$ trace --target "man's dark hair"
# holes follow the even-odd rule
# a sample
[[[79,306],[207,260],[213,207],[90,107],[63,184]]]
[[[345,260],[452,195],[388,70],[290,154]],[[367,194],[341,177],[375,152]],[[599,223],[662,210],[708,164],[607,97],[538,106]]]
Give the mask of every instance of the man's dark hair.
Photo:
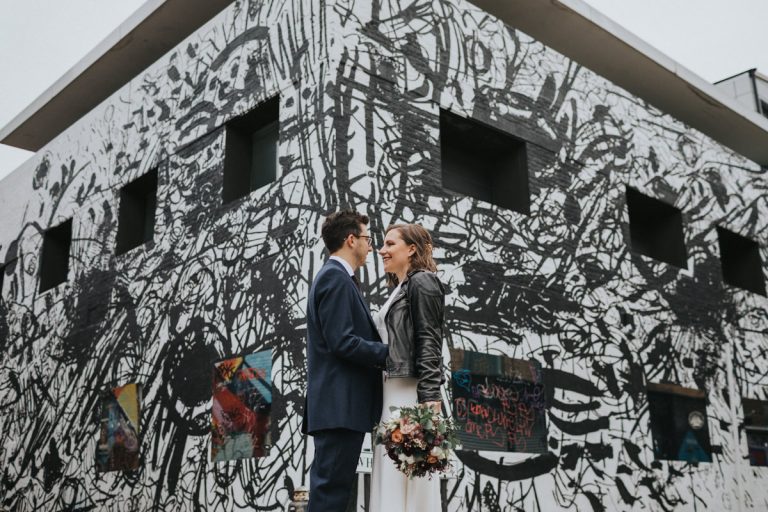
[[[327,250],[332,254],[342,247],[345,239],[351,234],[358,236],[361,234],[361,225],[367,225],[369,221],[368,217],[350,209],[346,209],[331,214],[326,217],[321,229],[321,235]]]

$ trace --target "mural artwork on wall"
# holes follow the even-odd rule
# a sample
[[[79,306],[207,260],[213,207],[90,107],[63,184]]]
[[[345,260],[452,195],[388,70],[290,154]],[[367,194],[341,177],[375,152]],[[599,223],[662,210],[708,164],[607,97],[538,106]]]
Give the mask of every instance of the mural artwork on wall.
[[[270,434],[270,416],[272,399],[271,382],[272,350],[266,350],[256,353],[223,360],[215,363],[213,390],[211,461],[216,462],[252,457],[262,457],[268,454],[271,443]]]
[[[465,400],[464,428],[487,437],[465,438],[454,478],[443,480],[445,507],[449,512],[486,510],[581,511],[734,510],[748,489],[753,511],[768,508],[768,486],[755,484],[745,434],[732,414],[740,395],[763,399],[768,388],[768,318],[765,297],[723,285],[715,224],[751,237],[768,232],[768,172],[523,33],[462,0],[285,2],[236,1],[23,164],[18,196],[26,199],[18,225],[3,226],[14,238],[0,240],[5,279],[0,309],[0,446],[0,508],[17,511],[114,509],[233,512],[283,509],[294,490],[308,485],[312,442],[300,432],[306,382],[306,299],[311,280],[327,257],[318,231],[327,213],[350,205],[368,215],[375,247],[389,223],[419,222],[432,232],[440,279],[446,284],[445,343],[456,352],[449,385],[454,413]],[[521,174],[527,181],[524,208],[506,208],[451,184],[441,150],[441,111],[491,128],[519,141]],[[275,180],[229,202],[223,193],[228,123],[271,99],[279,100]],[[95,441],[108,445],[94,417],[100,390],[135,380],[142,383],[140,472],[90,472]],[[708,430],[712,461],[694,466],[678,459],[682,438],[671,445],[664,461],[654,447],[646,382],[668,382],[709,391],[705,409],[693,409],[683,418],[697,437]],[[682,268],[639,253],[631,247],[626,187],[680,209],[686,255]],[[156,167],[157,173],[155,220],[148,242],[116,256],[120,189]],[[66,281],[39,291],[41,232],[72,218],[71,264]],[[389,295],[379,257],[373,253],[359,274],[367,302],[380,306]],[[491,417],[505,427],[486,433]],[[99,450],[102,469],[113,456]],[[762,422],[748,432],[756,441]]]
[[[140,425],[141,385],[134,383],[130,383],[113,389],[103,395],[100,425],[100,437],[96,453],[96,466],[99,471],[135,470],[139,467],[140,451]]]

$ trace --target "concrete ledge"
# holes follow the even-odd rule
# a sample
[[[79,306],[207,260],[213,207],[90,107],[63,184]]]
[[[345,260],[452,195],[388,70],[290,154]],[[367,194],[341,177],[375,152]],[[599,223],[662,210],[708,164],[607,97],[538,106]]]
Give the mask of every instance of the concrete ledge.
[[[768,166],[768,119],[742,106],[693,73],[579,0],[470,0],[477,6],[558,51],[667,113],[759,164]],[[23,149],[37,151],[227,6],[233,0],[149,0],[140,9],[4,128],[0,129],[0,142]]]
[[[580,0],[469,0],[475,5],[556,50],[665,112],[761,165],[768,165],[768,120],[758,113],[747,109],[721,92],[715,87]]]
[[[7,125],[0,130],[0,143],[32,151],[37,151],[170,50],[185,38],[229,5],[233,0],[148,0],[144,5]]]

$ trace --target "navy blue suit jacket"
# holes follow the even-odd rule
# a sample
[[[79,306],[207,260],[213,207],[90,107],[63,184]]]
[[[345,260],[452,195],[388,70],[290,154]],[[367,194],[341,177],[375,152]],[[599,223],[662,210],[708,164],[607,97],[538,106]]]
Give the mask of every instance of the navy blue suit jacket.
[[[308,369],[308,385],[304,428],[309,434],[323,429],[343,428],[360,432],[369,432],[380,419],[382,406],[382,371],[389,350],[380,340],[368,307],[354,282],[341,263],[329,259],[314,279],[308,296],[307,319],[308,341],[307,347]]]

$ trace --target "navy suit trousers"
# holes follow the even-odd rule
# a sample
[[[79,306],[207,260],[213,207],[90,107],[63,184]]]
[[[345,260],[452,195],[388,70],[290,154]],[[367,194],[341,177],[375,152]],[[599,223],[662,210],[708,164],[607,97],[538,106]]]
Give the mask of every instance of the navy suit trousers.
[[[313,435],[314,441],[314,458],[310,472],[309,512],[344,512],[347,508],[354,482],[358,462],[364,437],[362,432],[339,428],[316,431]]]

